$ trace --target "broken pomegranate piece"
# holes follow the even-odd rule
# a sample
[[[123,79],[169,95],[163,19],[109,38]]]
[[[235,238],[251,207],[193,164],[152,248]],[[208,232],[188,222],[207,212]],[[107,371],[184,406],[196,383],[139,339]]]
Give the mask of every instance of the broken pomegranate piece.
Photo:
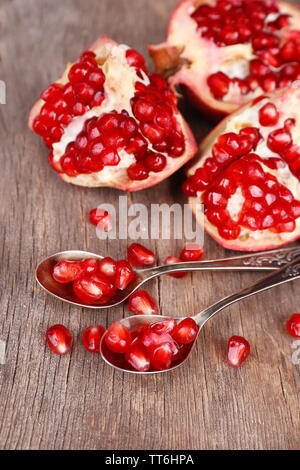
[[[287,329],[290,335],[294,337],[300,337],[300,314],[293,314],[290,319],[287,323]]]
[[[264,93],[289,86],[296,80],[300,79],[300,11],[297,7],[286,2],[273,0],[181,0],[171,15],[166,42],[148,48],[158,72],[168,77],[168,82],[173,89],[181,85],[193,105],[213,116],[220,117],[231,113],[250,100]]]
[[[70,349],[72,342],[72,335],[64,325],[57,324],[52,326],[47,330],[46,335],[46,340],[49,347],[55,354],[60,355],[64,355],[68,353]]]
[[[99,353],[100,351],[100,345],[101,339],[104,333],[105,333],[105,329],[104,327],[100,325],[95,325],[97,326],[90,326],[86,328],[82,336],[82,341],[85,348],[86,349],[90,352],[95,353]]]
[[[134,266],[150,266],[154,264],[156,259],[154,253],[142,245],[140,244],[134,243],[133,242],[128,249],[127,253],[127,257],[130,263]]]
[[[124,370],[134,370],[139,372],[158,371],[165,370],[178,365],[183,362],[190,352],[198,332],[198,327],[192,318],[185,319],[177,325],[173,318],[168,318],[160,321],[147,324],[141,324],[129,331],[121,322],[114,322],[105,337],[105,344],[108,349],[109,361]]]
[[[149,293],[144,290],[138,290],[131,295],[129,299],[129,308],[134,314],[139,315],[146,314],[144,315],[158,314],[158,309],[155,301]]]
[[[157,74],[149,74],[143,57],[136,51],[126,46],[118,44],[106,36],[102,36],[73,64],[69,65],[59,80],[47,88],[41,95],[41,99],[34,105],[29,118],[29,127],[44,139],[45,145],[50,149],[49,163],[64,181],[79,185],[92,187],[107,186],[129,191],[134,191],[155,185],[176,171],[196,153],[196,143],[189,127],[179,112],[177,106],[177,99],[162,77]]]
[[[183,191],[188,197],[193,211],[196,215],[200,213],[198,204],[204,204],[204,227],[212,237],[225,248],[244,251],[257,251],[279,247],[300,238],[300,86],[294,86],[265,95],[242,108],[221,122],[203,142],[200,147],[198,157],[187,170],[188,179],[183,186]],[[198,223],[203,224],[202,212]]]
[[[241,366],[250,354],[250,345],[246,339],[240,336],[232,336],[228,342],[228,353],[227,357],[229,365],[235,368],[237,368]]]

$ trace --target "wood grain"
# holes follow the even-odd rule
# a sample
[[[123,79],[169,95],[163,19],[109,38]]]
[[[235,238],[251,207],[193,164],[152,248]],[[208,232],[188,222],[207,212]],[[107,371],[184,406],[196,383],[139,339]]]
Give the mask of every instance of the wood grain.
[[[60,74],[66,62],[73,59],[102,32],[123,43],[127,43],[145,53],[147,43],[157,43],[164,39],[169,14],[177,0],[101,0],[25,0],[2,0],[0,4],[0,78],[7,83],[7,105],[0,105],[1,204],[0,209],[1,260],[0,340],[7,342],[6,365],[0,365],[0,449],[295,449],[299,448],[300,409],[299,404],[300,367],[292,364],[292,340],[285,332],[285,321],[290,314],[299,309],[300,297],[298,283],[287,285],[232,307],[208,323],[188,364],[172,373],[144,378],[118,373],[101,362],[100,358],[85,351],[81,343],[81,333],[87,325],[98,323],[106,324],[129,313],[126,306],[109,311],[97,312],[68,306],[44,294],[37,286],[34,279],[34,266],[45,256],[62,249],[79,248],[119,257],[126,253],[126,241],[100,242],[96,237],[95,230],[87,221],[87,212],[102,202],[116,202],[120,192],[108,189],[84,189],[63,183],[46,164],[47,153],[39,139],[28,131],[26,124],[29,109],[41,91]],[[181,281],[165,277],[149,284],[149,292],[158,300],[162,314],[182,315],[197,312],[205,305],[257,279],[256,274],[193,274]],[[183,171],[155,188],[128,196],[131,202],[184,202],[179,188],[183,178]],[[44,343],[44,332],[53,323],[64,323],[74,334],[74,344],[70,355],[59,358],[50,353]],[[241,370],[230,369],[226,363],[226,342],[232,334],[244,334],[252,345],[252,355]],[[211,126],[185,103],[182,108],[198,139],[205,135]],[[152,245],[162,262],[166,253],[177,253],[184,242],[155,241]],[[224,256],[224,250],[206,236],[205,247],[207,257]]]

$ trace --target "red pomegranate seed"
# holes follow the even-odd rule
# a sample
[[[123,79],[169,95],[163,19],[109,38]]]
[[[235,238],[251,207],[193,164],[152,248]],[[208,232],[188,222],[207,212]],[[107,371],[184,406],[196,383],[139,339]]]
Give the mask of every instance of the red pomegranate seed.
[[[165,265],[174,264],[181,262],[181,260],[180,259],[173,256],[170,256],[166,258],[164,262]],[[175,273],[172,273],[168,275],[171,276],[175,278],[182,278],[186,276],[188,274],[185,272],[179,272]]]
[[[46,333],[46,340],[49,347],[55,354],[59,355],[63,355],[69,352],[72,342],[72,335],[65,326],[58,324],[49,328]]]
[[[151,171],[158,172],[162,171],[165,167],[167,163],[167,159],[164,155],[152,152],[149,152],[145,160],[145,164],[148,170]]]
[[[86,275],[92,275],[96,273],[98,269],[98,261],[95,259],[87,259],[82,262],[83,270]]]
[[[105,329],[102,325],[99,325],[95,326],[90,326],[86,328],[82,336],[82,341],[85,348],[90,352],[95,353],[99,353],[100,351],[100,345],[101,339],[104,333],[105,333]]]
[[[104,339],[107,346],[113,353],[123,354],[129,351],[132,340],[131,335],[128,329],[121,323],[116,321],[112,323],[108,329]]]
[[[108,300],[114,296],[116,289],[115,287],[108,279],[98,274],[90,276],[84,276],[75,281],[73,285],[74,292],[79,299],[88,304],[93,303],[100,300],[104,302]]]
[[[145,60],[143,56],[140,53],[133,49],[130,49],[126,51],[126,57],[127,61],[129,64],[130,65],[137,68],[141,68],[145,66]]]
[[[152,367],[156,370],[166,370],[170,368],[171,367],[172,359],[173,354],[172,349],[169,343],[164,343],[152,351],[150,355],[150,360]]]
[[[294,337],[300,337],[300,314],[293,314],[290,319],[287,323],[287,329],[290,335]]]
[[[98,208],[91,210],[89,215],[91,223],[96,226],[100,228],[102,230],[106,232],[110,231],[112,228],[112,220],[108,212],[102,209]]]
[[[276,107],[273,103],[268,103],[262,107],[259,112],[259,120],[261,125],[264,126],[274,126],[278,123],[279,117],[279,113]]]
[[[125,260],[121,260],[116,263],[116,272],[115,285],[117,289],[121,290],[125,290],[134,278],[134,272],[130,264]]]
[[[292,137],[289,131],[283,128],[284,129],[278,129],[269,134],[268,141],[268,147],[273,151],[277,153],[280,153],[286,149],[292,142]]]
[[[128,249],[127,253],[127,257],[130,263],[134,266],[150,266],[154,264],[156,260],[154,253],[145,247],[140,244],[134,243],[133,242]]]
[[[158,309],[156,303],[150,294],[148,293],[144,290],[139,290],[132,294],[129,299],[129,308],[134,314],[139,315],[143,314],[147,315],[156,314],[158,313]]]
[[[143,180],[147,179],[149,175],[149,171],[146,167],[139,163],[134,163],[136,164],[132,164],[127,170],[127,173],[130,179],[135,180]]]
[[[98,272],[110,279],[113,280],[115,279],[117,270],[117,264],[112,258],[108,257],[106,257],[99,261],[98,262]]]
[[[250,354],[250,345],[246,339],[242,337],[238,336],[232,336],[228,342],[228,353],[227,357],[229,365],[236,368],[240,367]]]
[[[180,255],[180,259],[183,261],[189,261],[187,262],[194,261],[200,261],[203,257],[204,253],[202,248],[199,245],[190,243],[185,246]]]
[[[72,282],[79,278],[83,273],[83,264],[79,261],[74,261],[62,260],[56,264],[53,269],[53,276],[54,280],[60,283],[67,283]]]
[[[129,351],[125,354],[125,359],[132,368],[140,372],[145,372],[149,371],[151,364],[150,365],[150,360],[145,350],[141,345],[137,344],[132,344],[130,347]]]
[[[174,319],[173,318],[169,318],[158,322],[156,322],[149,327],[156,333],[159,334],[165,333],[169,333],[172,336],[174,332],[176,325],[176,323]]]
[[[172,336],[177,343],[182,344],[189,344],[195,341],[196,338],[198,333],[199,328],[195,322],[192,318],[186,318],[180,322],[175,328],[175,330]]]
[[[208,85],[210,88],[212,93],[218,98],[223,98],[228,92],[231,81],[228,76],[227,76],[222,72],[218,72],[209,76],[207,81]]]

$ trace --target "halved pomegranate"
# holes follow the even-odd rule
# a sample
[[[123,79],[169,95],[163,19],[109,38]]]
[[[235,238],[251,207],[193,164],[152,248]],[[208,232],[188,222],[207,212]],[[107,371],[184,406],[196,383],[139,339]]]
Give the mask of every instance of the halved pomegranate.
[[[41,99],[34,105],[29,118],[29,127],[44,139],[45,145],[50,149],[49,163],[64,181],[79,185],[92,187],[107,186],[129,191],[134,191],[155,185],[176,171],[196,153],[196,143],[189,127],[179,112],[177,106],[177,99],[160,74],[148,74],[144,59],[138,52],[126,46],[118,44],[106,36],[102,36],[73,64],[69,64],[60,79],[45,90],[41,95]]]
[[[187,171],[188,179],[184,184],[183,189],[195,214],[200,214],[198,203],[203,203],[205,212],[204,225],[209,234],[219,243],[226,248],[244,251],[256,251],[278,247],[298,239],[300,234],[300,86],[295,85],[263,96],[242,108],[220,123],[204,141],[200,147],[198,157]],[[199,222],[203,222],[202,213]]]
[[[232,113],[243,104],[265,92],[288,86],[294,81],[300,78],[300,10],[295,6],[282,1],[270,0],[182,0],[172,13],[169,25],[167,41],[155,46],[149,46],[149,51],[156,65],[156,70],[166,76],[170,85],[174,89],[181,84],[194,105],[211,115],[219,117]]]

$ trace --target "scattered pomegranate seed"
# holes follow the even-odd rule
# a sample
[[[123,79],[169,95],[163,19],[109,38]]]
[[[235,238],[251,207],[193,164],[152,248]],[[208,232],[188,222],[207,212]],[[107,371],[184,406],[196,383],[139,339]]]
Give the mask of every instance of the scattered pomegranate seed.
[[[93,353],[99,353],[100,351],[100,345],[101,339],[104,333],[105,333],[105,329],[102,325],[99,325],[95,326],[90,326],[86,328],[82,336],[82,341],[85,348],[89,351]]]
[[[156,260],[154,253],[145,247],[139,244],[135,243],[134,243],[128,248],[127,257],[130,263],[134,266],[150,266],[154,264]]]
[[[130,264],[125,260],[121,260],[116,263],[116,271],[115,286],[120,290],[125,290],[133,279],[134,279],[134,272]]]
[[[53,277],[57,282],[62,283],[67,283],[75,281],[79,277],[83,274],[83,267],[82,263],[77,261],[72,261],[62,260],[56,264],[53,269]]]
[[[132,294],[129,299],[129,308],[134,314],[138,315],[143,314],[147,315],[156,314],[158,313],[158,309],[156,303],[150,294],[148,293],[144,290],[139,290]]]
[[[199,328],[195,322],[192,318],[187,318],[183,320],[175,327],[175,330],[173,334],[173,338],[180,344],[189,344],[195,341],[196,338],[198,333]]]
[[[287,323],[287,329],[290,335],[294,337],[300,337],[300,314],[293,314],[290,319]]]
[[[96,226],[99,226],[103,231],[107,232],[111,230],[112,226],[112,221],[108,211],[104,211],[103,209],[94,209],[90,211],[90,215],[89,215],[91,223]]]
[[[203,257],[204,253],[202,248],[199,245],[195,244],[187,244],[180,254],[180,259],[183,261],[191,262],[192,261],[200,261]]]
[[[180,259],[173,256],[170,256],[166,258],[164,262],[165,265],[174,264],[175,264],[182,261]],[[188,274],[185,272],[180,272],[176,273],[172,273],[168,275],[171,276],[175,278],[182,278],[186,276]]]
[[[250,354],[250,345],[246,339],[240,336],[232,336],[228,342],[228,357],[227,355],[229,365],[236,368],[240,367]]]
[[[47,331],[46,334],[46,340],[49,347],[55,354],[59,355],[63,355],[69,352],[72,342],[72,335],[65,326],[59,324],[51,326]]]
[[[105,336],[105,341],[107,346],[111,351],[116,353],[121,354],[125,353],[129,351],[132,339],[129,330],[123,325],[119,322],[113,322],[110,327],[109,327]]]

